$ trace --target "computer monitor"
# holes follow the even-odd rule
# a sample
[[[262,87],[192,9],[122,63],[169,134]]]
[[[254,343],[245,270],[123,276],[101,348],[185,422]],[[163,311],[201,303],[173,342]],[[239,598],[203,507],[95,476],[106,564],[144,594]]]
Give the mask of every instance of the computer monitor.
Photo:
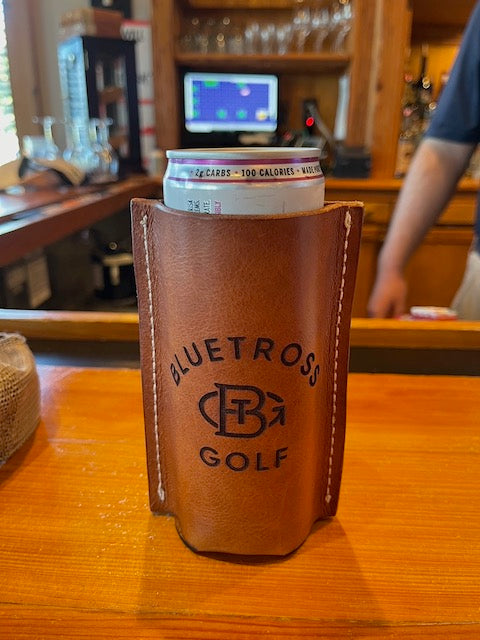
[[[186,131],[192,134],[212,134],[248,132],[273,132],[277,131],[278,107],[278,76],[268,74],[184,72],[184,126]]]

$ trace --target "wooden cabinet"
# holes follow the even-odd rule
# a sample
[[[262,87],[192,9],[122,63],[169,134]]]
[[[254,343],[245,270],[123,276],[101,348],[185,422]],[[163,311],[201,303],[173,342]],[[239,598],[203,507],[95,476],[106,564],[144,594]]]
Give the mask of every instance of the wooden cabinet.
[[[414,305],[449,306],[461,282],[468,252],[473,238],[473,223],[478,185],[477,181],[463,180],[437,225],[429,233],[410,261],[406,271],[408,287],[407,308]],[[365,317],[367,313],[367,303],[375,280],[377,260],[387,229],[389,220],[402,183],[398,180],[349,180],[327,179],[326,186],[326,199],[331,200],[359,200],[365,202],[365,213],[356,287],[353,308],[353,317]]]
[[[410,63],[413,72],[417,71],[420,46],[424,43],[430,44],[432,52],[430,71],[437,86],[439,74],[448,70],[475,0],[458,0],[453,9],[451,3],[443,0],[351,0],[354,12],[353,27],[349,37],[349,45],[344,53],[313,53],[277,55],[243,55],[191,54],[181,51],[178,43],[183,23],[194,15],[202,17],[230,15],[239,23],[255,19],[279,22],[290,17],[295,0],[152,0],[154,67],[156,94],[155,110],[158,147],[165,149],[179,147],[182,106],[181,102],[180,69],[275,72],[280,75],[281,98],[288,103],[289,117],[286,124],[296,129],[302,126],[301,102],[303,98],[317,97],[324,120],[333,128],[337,102],[338,77],[346,72],[350,79],[350,94],[348,110],[346,145],[369,147],[372,155],[372,179],[388,179],[394,176],[401,117],[401,106],[405,66]]]
[[[228,12],[238,18],[253,19],[257,16],[275,22],[288,18],[293,10],[294,0],[182,0],[152,0],[154,63],[156,102],[155,109],[158,147],[165,149],[179,147],[181,118],[180,69],[186,68],[223,71],[242,70],[271,71],[280,74],[280,98],[288,101],[289,115],[288,126],[299,129],[302,125],[300,106],[303,98],[317,97],[324,120],[333,128],[336,107],[338,77],[346,72],[351,80],[345,143],[352,146],[365,146],[371,149],[373,160],[373,175],[379,177],[393,177],[396,144],[400,122],[400,106],[402,87],[399,78],[403,78],[404,50],[411,22],[411,13],[408,0],[352,0],[354,13],[353,26],[345,53],[312,53],[277,55],[208,55],[183,53],[178,46],[182,21],[194,14],[204,16],[212,15],[221,16]]]
[[[453,57],[475,0],[457,0],[454,7],[445,0],[353,0],[354,20],[347,50],[343,53],[313,53],[277,55],[193,55],[181,51],[178,45],[182,22],[191,15],[220,16],[226,12],[245,19],[258,18],[276,22],[291,14],[294,0],[152,0],[157,142],[160,148],[175,148],[180,144],[181,104],[180,78],[182,69],[273,72],[280,75],[281,97],[289,102],[289,126],[301,127],[300,100],[317,96],[323,117],[332,127],[336,109],[338,77],[349,74],[350,84],[346,143],[353,146],[366,145],[373,155],[371,180],[327,180],[327,198],[331,200],[361,200],[365,202],[366,213],[353,315],[365,317],[368,298],[375,278],[377,258],[401,184],[394,176],[401,119],[401,107],[405,66],[415,60],[422,43],[430,43],[433,51],[431,72],[438,75]],[[472,226],[477,184],[470,182],[460,188],[440,222],[430,233],[411,261],[408,271],[410,290],[407,304],[449,305],[460,282],[473,233]]]

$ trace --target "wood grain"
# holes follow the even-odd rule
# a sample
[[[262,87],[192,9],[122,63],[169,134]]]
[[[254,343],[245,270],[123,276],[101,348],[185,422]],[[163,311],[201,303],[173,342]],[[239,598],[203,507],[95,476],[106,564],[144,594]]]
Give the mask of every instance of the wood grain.
[[[176,54],[176,62],[180,65],[196,69],[229,71],[236,70],[249,70],[256,71],[260,68],[278,73],[309,74],[318,74],[341,71],[347,68],[350,61],[350,55],[345,53],[317,53],[307,52],[298,54],[294,53],[289,53],[281,55],[271,54],[256,55],[252,54],[235,55],[231,54],[189,54],[180,52]],[[311,81],[316,80],[310,76]]]
[[[172,517],[153,517],[148,509],[139,371],[41,368],[42,421],[33,438],[0,469],[2,516],[0,543],[0,627],[8,638],[86,637],[105,638],[253,638],[265,635],[274,638],[479,638],[480,630],[478,583],[480,579],[479,461],[480,379],[470,378],[351,375],[349,379],[348,425],[342,494],[337,518],[318,524],[304,545],[288,558],[277,560],[233,559],[194,554],[179,540]]]
[[[138,341],[138,313],[54,311],[4,310],[0,308],[0,331],[21,333],[28,339],[67,341],[131,342]],[[389,319],[351,318],[351,345],[355,347],[382,347],[406,349],[450,349],[472,351],[480,350],[480,323],[461,321],[409,321]]]
[[[378,36],[375,27],[377,8],[378,3],[374,0],[355,0],[355,18],[353,24],[351,43],[352,51],[352,60],[349,72],[350,81],[347,124],[345,142],[346,146],[371,148],[371,143],[369,133],[371,129],[374,110],[375,87],[371,77],[376,75],[375,47]]]
[[[20,333],[30,339],[56,340],[125,342],[138,341],[138,314],[134,312],[92,312],[70,311],[14,310],[0,309],[0,331]]]
[[[413,0],[412,5],[414,22],[421,24],[455,26],[464,27],[475,5],[475,0],[456,0],[455,7],[455,11],[451,11],[452,7],[437,0]]]
[[[224,0],[224,8],[245,9],[292,9],[294,5],[294,0]],[[188,0],[189,5],[197,9],[218,9],[220,5],[219,0]]]
[[[179,78],[179,74],[174,61],[174,52],[175,42],[179,34],[179,26],[177,18],[178,7],[174,0],[152,0],[152,35],[153,57],[153,69],[155,92],[155,121],[157,145],[159,149],[173,149],[179,146],[180,130],[180,116],[181,110]]]
[[[326,182],[326,198],[331,201],[341,200],[346,201],[354,199],[365,202],[365,222],[388,224],[403,181],[396,179],[342,179],[327,177]],[[473,227],[477,194],[480,186],[477,180],[465,179],[460,182],[457,189],[445,211],[437,222],[437,227],[452,225],[466,226]]]
[[[33,211],[31,216],[5,222],[0,227],[0,266],[6,265],[23,257],[28,253],[45,246],[93,224],[129,206],[131,199],[135,197],[152,197],[158,193],[160,183],[149,177],[137,176],[107,187],[102,187],[93,192],[89,187],[84,194],[80,189],[74,189],[71,194],[63,192],[62,201]]]
[[[392,3],[388,0],[380,0],[381,10],[381,15],[379,59],[376,78],[374,123],[372,139],[372,176],[376,178],[387,178],[394,175],[395,169],[397,145],[401,122],[401,103],[403,91],[403,78],[406,54],[406,49],[410,40],[411,20],[410,0],[398,0]]]

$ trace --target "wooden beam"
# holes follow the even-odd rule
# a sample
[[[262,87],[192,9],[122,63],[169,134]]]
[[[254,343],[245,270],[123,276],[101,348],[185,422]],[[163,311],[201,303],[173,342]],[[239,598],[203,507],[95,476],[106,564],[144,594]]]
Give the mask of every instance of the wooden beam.
[[[403,91],[403,80],[407,48],[410,41],[410,36],[412,17],[409,0],[378,0],[381,4],[381,27],[379,31],[381,35],[380,47],[378,51],[379,62],[376,75],[373,136],[372,141],[372,178],[392,178],[395,172],[396,152],[401,122],[401,107]]]
[[[28,339],[71,341],[126,342],[138,341],[138,313],[114,312],[51,311],[31,310],[12,310],[0,309],[0,331],[8,333],[19,333]]]
[[[175,40],[178,35],[178,26],[175,11],[175,0],[152,0],[152,35],[155,95],[155,110],[157,146],[161,149],[170,149],[179,147],[180,137],[180,122],[178,109],[179,101],[179,89],[178,74],[175,63]]]
[[[369,127],[369,122],[373,108],[372,102],[373,98],[371,83],[372,68],[375,63],[373,56],[375,49],[375,40],[376,36],[372,37],[375,28],[378,0],[356,0],[354,7],[355,14],[351,39],[351,56],[352,60],[349,72],[350,80],[350,89],[347,124],[347,133],[345,141],[346,146],[368,146],[367,134]]]
[[[130,342],[138,340],[138,313],[55,311],[0,310],[0,331],[20,333],[28,339],[113,342]],[[480,322],[450,321],[418,321],[353,318],[351,324],[351,347],[360,347],[412,349],[442,349],[469,350],[480,351]]]

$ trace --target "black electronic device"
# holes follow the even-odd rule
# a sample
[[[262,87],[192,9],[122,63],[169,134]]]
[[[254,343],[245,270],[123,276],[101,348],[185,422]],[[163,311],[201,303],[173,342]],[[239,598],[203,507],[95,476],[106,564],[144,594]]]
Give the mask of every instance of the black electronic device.
[[[370,177],[372,160],[370,152],[365,147],[347,147],[343,145],[337,145],[333,170],[333,176],[341,178],[366,178]]]

